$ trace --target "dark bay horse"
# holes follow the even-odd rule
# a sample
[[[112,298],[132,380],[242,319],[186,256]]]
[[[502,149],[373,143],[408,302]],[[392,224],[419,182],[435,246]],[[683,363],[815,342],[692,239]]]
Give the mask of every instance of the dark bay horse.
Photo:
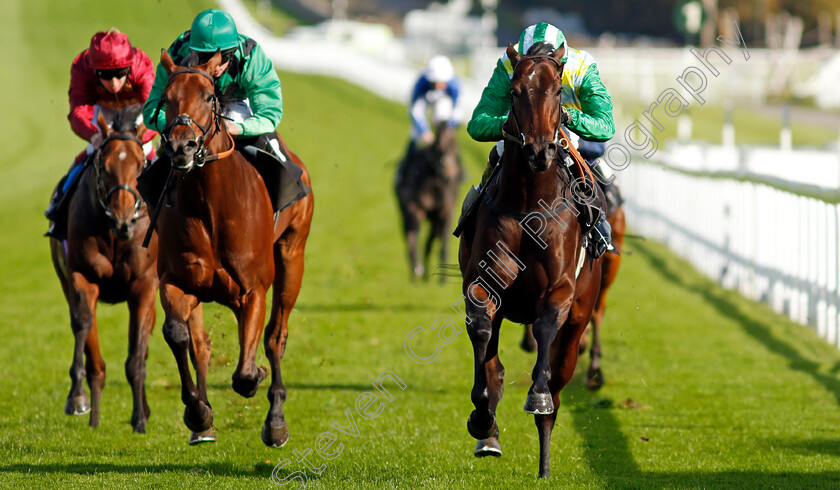
[[[410,159],[406,164],[404,181],[395,183],[395,191],[398,199],[408,250],[409,260],[413,277],[424,277],[428,268],[428,262],[433,244],[436,239],[440,244],[440,264],[446,264],[448,231],[453,209],[456,203],[458,187],[463,178],[456,129],[444,121],[436,125],[434,142],[428,146],[419,148],[404,158]],[[420,226],[425,218],[430,222],[430,232],[426,243],[422,264],[418,259],[418,237]]]
[[[215,301],[230,308],[237,318],[240,349],[238,364],[232,377],[234,391],[245,397],[252,397],[268,373],[254,364],[265,319],[267,290],[273,285],[273,297],[270,318],[265,328],[264,345],[272,376],[268,394],[270,406],[262,431],[262,440],[267,446],[279,447],[287,442],[289,435],[282,407],[288,393],[282,381],[280,367],[288,332],[288,318],[300,290],[303,273],[305,244],[309,233],[314,203],[311,194],[287,208],[275,219],[269,194],[259,173],[234,147],[233,141],[222,122],[212,76],[221,60],[219,52],[205,64],[190,68],[175,65],[165,49],[160,57],[169,79],[161,98],[165,105],[167,124],[162,136],[165,140],[163,147],[172,164],[174,182],[160,211],[157,227],[159,238],[158,272],[161,279],[161,302],[166,315],[162,331],[177,361],[182,387],[182,400],[185,405],[184,422],[192,432],[190,443],[215,440],[212,409],[208,400],[206,384],[211,352],[210,340],[203,324],[202,302]],[[303,181],[309,186],[309,176],[302,162],[279,141],[294,163],[303,170]],[[195,383],[189,368],[191,358],[196,372]]]
[[[475,223],[461,237],[459,259],[463,277],[467,330],[473,346],[475,361],[475,375],[471,398],[475,408],[468,420],[468,432],[479,441],[474,451],[477,456],[501,454],[495,412],[504,388],[504,370],[498,355],[499,328],[504,318],[516,323],[532,323],[537,345],[537,357],[524,410],[534,414],[540,441],[540,477],[550,476],[550,436],[555,420],[560,391],[572,377],[578,356],[579,340],[591,318],[600,287],[601,260],[584,259],[582,247],[582,232],[575,214],[569,174],[557,168],[558,162],[567,162],[568,141],[561,136],[561,93],[564,47],[550,55],[522,56],[510,45],[506,52],[515,69],[511,82],[512,105],[503,130],[506,140],[497,191],[487,193],[477,212]]]
[[[98,427],[100,398],[105,379],[105,363],[100,352],[96,311],[97,301],[109,303],[127,302],[129,308],[128,355],[125,365],[125,372],[133,392],[133,408],[131,423],[135,432],[143,433],[150,413],[144,385],[149,337],[155,322],[155,297],[158,287],[156,264],[157,240],[155,235],[147,249],[140,246],[149,223],[146,207],[136,189],[136,180],[146,162],[141,140],[146,126],[135,124],[141,112],[141,105],[127,107],[117,113],[110,129],[100,112],[97,123],[104,138],[92,162],[83,171],[69,205],[67,242],[50,239],[52,260],[70,308],[71,325],[75,338],[74,358],[70,371],[71,387],[65,406],[67,415],[78,415],[90,412],[90,426]],[[91,392],[90,400],[82,386],[85,377]]]
[[[606,296],[609,288],[617,276],[621,261],[621,255],[611,253],[603,255],[601,283],[600,291],[596,303],[590,326],[580,340],[580,354],[584,353],[589,347],[590,355],[590,364],[586,374],[586,385],[589,390],[597,391],[604,385],[604,379],[600,365],[602,354],[600,337],[601,327],[606,306]],[[612,242],[620,251],[623,245],[626,226],[624,209],[619,205],[608,217],[612,232]],[[525,325],[521,347],[528,352],[536,351],[536,341],[533,335],[531,325]],[[591,330],[592,336],[591,346],[589,343],[588,334]]]

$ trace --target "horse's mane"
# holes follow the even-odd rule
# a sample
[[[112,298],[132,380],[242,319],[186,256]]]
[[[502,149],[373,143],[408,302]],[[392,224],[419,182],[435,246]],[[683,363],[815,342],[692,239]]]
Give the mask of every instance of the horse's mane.
[[[142,122],[142,104],[136,104],[134,105],[128,106],[118,111],[115,116],[111,125],[113,131],[120,133],[134,133],[137,129],[138,123]]]

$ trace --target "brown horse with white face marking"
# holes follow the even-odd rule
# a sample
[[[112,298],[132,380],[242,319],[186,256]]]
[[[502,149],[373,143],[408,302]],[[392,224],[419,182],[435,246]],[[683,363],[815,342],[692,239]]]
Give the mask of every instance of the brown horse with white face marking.
[[[260,173],[234,147],[233,140],[222,123],[212,75],[222,58],[218,52],[208,63],[190,68],[175,65],[168,53],[163,50],[160,61],[170,78],[161,98],[166,108],[167,125],[161,136],[165,139],[164,149],[173,165],[174,182],[161,209],[157,226],[160,241],[158,269],[161,280],[161,300],[166,317],[162,331],[177,361],[182,385],[182,400],[185,404],[184,421],[192,431],[191,443],[214,440],[213,415],[207,396],[206,383],[211,351],[210,340],[203,326],[202,302],[214,301],[229,307],[237,318],[240,347],[239,360],[232,378],[234,390],[242,396],[253,397],[267,372],[255,365],[255,356],[263,330],[266,307],[266,292],[273,284],[273,304],[265,333],[264,344],[272,375],[268,396],[270,407],[262,432],[262,440],[267,446],[281,447],[289,438],[282,406],[287,393],[281,378],[280,362],[284,352],[288,330],[288,318],[300,289],[303,273],[304,247],[309,233],[314,202],[311,194],[284,210],[275,221],[269,195]],[[303,163],[280,142],[292,160],[303,171],[303,181],[309,186],[309,177]],[[191,357],[197,377],[194,383],[189,367]]]
[[[550,55],[522,56],[510,45],[506,52],[515,69],[511,82],[512,107],[503,130],[506,140],[496,192],[488,191],[477,212],[473,230],[466,229],[460,244],[460,261],[466,305],[467,329],[474,349],[475,375],[471,397],[475,408],[468,420],[468,432],[479,441],[474,452],[477,456],[501,454],[495,411],[503,391],[504,370],[498,355],[499,328],[504,318],[516,323],[532,323],[537,345],[537,357],[524,410],[535,415],[540,441],[540,477],[549,477],[550,435],[554,424],[560,391],[572,377],[578,356],[579,340],[590,320],[600,285],[601,259],[582,261],[582,233],[575,214],[569,173],[556,165],[568,161],[568,141],[561,137],[561,93],[564,47]]]
[[[150,413],[144,388],[148,342],[155,320],[155,296],[158,286],[156,266],[157,240],[155,235],[147,249],[140,246],[150,221],[145,206],[136,189],[136,181],[145,162],[141,139],[146,127],[136,124],[141,106],[129,106],[116,114],[111,129],[100,112],[97,123],[104,138],[91,163],[83,171],[69,205],[67,242],[50,239],[52,260],[70,308],[71,326],[75,336],[74,358],[70,371],[72,385],[65,406],[67,415],[80,415],[90,411],[90,426],[98,427],[100,398],[105,379],[105,363],[100,352],[95,308],[99,301],[110,303],[127,302],[129,309],[129,354],[125,364],[125,371],[133,393],[133,408],[131,423],[135,432],[143,433]],[[91,393],[90,400],[82,386],[86,377]]]

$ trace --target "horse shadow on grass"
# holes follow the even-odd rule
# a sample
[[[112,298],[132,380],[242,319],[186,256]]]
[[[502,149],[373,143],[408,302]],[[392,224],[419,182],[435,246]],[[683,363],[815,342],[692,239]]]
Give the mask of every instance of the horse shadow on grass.
[[[573,418],[572,428],[577,431],[582,440],[585,461],[604,488],[770,488],[782,486],[788,488],[840,488],[840,471],[804,472],[745,470],[704,471],[688,468],[684,471],[666,472],[644,472],[634,457],[628,436],[622,433],[622,427],[613,411],[619,408],[613,403],[596,403],[596,396],[586,390],[581,376],[577,376],[561,393],[561,403],[567,407]],[[644,244],[638,243],[636,247],[637,255],[648,262],[656,272],[675,286],[701,295],[706,302],[723,314],[735,319],[745,331],[772,351],[790,360],[790,368],[808,374],[818,381],[840,401],[840,381],[831,376],[819,372],[820,365],[804,357],[791,346],[773,336],[769,328],[742,312],[736,303],[721,293],[718,288],[708,285],[704,287],[686,283],[682,276]],[[813,440],[809,441],[779,443],[781,447],[798,454],[840,456],[840,442],[833,440]],[[562,430],[555,430],[555,437],[562,436]],[[655,440],[645,443],[656,444]],[[690,455],[685,456],[690,462]]]
[[[708,281],[701,284],[689,284],[661,258],[643,244],[639,243],[637,249],[639,256],[648,261],[650,265],[664,277],[676,286],[701,296],[708,304],[716,309],[719,313],[735,320],[746,333],[763,345],[771,352],[783,357],[789,361],[788,367],[792,370],[806,374],[822,385],[825,389],[831,392],[840,405],[840,380],[835,376],[837,365],[827,373],[821,372],[823,364],[807,358],[793,346],[776,337],[768,326],[742,311],[739,305],[731,297],[737,293],[726,291]]]

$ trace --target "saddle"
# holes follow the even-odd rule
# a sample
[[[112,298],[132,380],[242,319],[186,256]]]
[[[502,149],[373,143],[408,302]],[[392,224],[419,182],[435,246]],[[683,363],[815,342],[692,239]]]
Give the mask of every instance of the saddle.
[[[303,173],[302,169],[293,163],[280,146],[280,155],[275,154],[267,138],[263,135],[259,137],[236,143],[236,148],[257,171],[262,178],[268,192],[274,212],[281,212],[310,193],[311,189],[301,178]],[[158,159],[146,168],[138,178],[138,189],[143,199],[149,203],[157,203],[165,190],[164,186],[171,167],[165,163],[170,162],[166,156],[161,154]]]

